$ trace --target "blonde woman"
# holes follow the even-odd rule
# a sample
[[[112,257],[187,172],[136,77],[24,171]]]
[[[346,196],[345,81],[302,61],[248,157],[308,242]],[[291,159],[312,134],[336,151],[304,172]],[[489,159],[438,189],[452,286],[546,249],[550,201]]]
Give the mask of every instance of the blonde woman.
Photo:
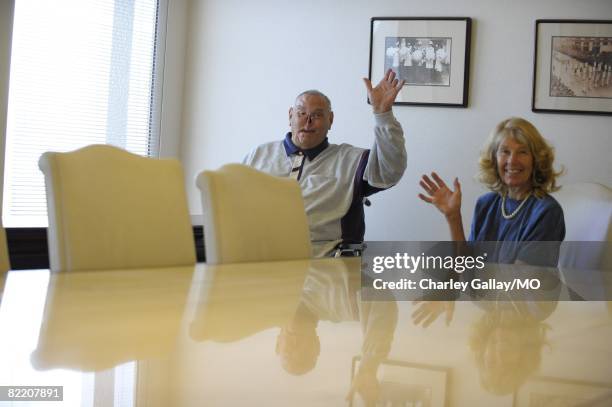
[[[527,120],[513,117],[500,122],[492,132],[479,160],[480,172],[480,181],[492,191],[483,195],[477,200],[468,241],[562,241],[565,236],[565,226],[562,208],[549,193],[558,190],[555,179],[561,174],[553,169],[554,154],[553,150],[535,127]],[[454,190],[450,189],[434,171],[431,176],[423,175],[420,184],[426,194],[419,194],[420,199],[435,206],[445,217],[449,226],[452,240],[466,241],[461,216],[461,188],[458,179],[454,179]]]

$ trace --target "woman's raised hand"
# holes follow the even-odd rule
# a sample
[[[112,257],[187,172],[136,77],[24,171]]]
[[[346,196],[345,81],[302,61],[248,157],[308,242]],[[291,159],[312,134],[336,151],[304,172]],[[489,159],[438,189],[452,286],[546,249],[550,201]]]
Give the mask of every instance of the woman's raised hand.
[[[433,205],[448,218],[455,216],[460,216],[461,202],[461,185],[456,177],[454,181],[454,191],[450,189],[440,177],[434,172],[431,173],[431,178],[426,175],[423,175],[421,181],[419,183],[427,194],[427,195],[420,193],[418,195],[420,199]]]

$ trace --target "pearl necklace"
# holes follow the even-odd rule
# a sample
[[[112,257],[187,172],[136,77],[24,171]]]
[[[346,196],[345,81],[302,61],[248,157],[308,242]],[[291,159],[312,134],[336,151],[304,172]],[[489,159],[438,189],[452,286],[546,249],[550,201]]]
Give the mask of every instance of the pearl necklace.
[[[506,195],[508,194],[503,194],[502,197],[501,211],[504,219],[509,220],[515,217],[522,208],[528,199],[531,195],[531,191],[521,202],[512,213],[508,214],[507,214],[505,209],[506,203]]]

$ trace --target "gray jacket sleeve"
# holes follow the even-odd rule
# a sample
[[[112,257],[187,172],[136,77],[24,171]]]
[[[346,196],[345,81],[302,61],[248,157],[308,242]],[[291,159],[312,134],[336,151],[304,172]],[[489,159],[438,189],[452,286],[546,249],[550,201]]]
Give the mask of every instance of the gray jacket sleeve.
[[[406,168],[407,162],[407,155],[405,145],[405,141],[402,128],[400,124],[396,119],[391,111],[383,113],[375,114],[375,125],[374,130],[375,140],[369,155],[363,178],[370,186],[378,188],[388,188],[399,182]]]
[[[376,301],[372,302],[364,301],[359,303],[360,311],[360,322],[363,335],[362,354],[363,361],[375,362],[379,362],[383,359],[387,358],[391,348],[398,319],[398,314],[397,303],[394,301]]]

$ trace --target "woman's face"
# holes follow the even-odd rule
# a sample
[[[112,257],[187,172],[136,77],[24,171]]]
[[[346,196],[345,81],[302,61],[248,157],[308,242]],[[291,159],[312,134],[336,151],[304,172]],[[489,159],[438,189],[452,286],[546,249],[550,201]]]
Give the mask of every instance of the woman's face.
[[[531,177],[533,169],[533,157],[528,146],[519,142],[512,137],[506,136],[500,143],[496,153],[497,167],[499,176],[503,183],[508,187],[511,192],[525,192],[531,190]]]
[[[497,327],[491,334],[487,343],[484,354],[484,366],[488,369],[500,369],[501,366],[514,366],[519,362],[521,354],[521,345],[519,335],[511,330],[504,327]]]

